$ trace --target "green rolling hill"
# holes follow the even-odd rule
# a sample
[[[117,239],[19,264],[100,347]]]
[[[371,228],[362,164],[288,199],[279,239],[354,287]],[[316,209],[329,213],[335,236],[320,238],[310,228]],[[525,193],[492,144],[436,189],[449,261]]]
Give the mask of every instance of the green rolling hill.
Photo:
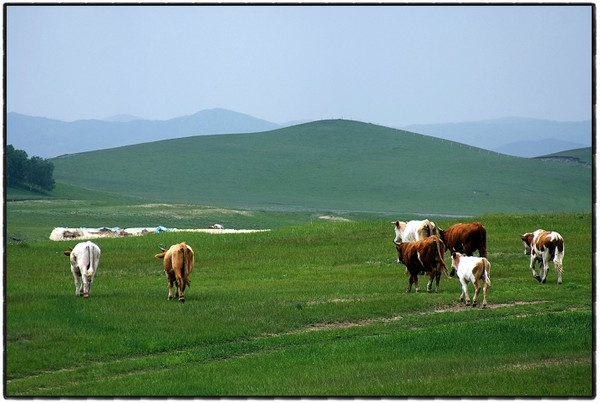
[[[591,166],[593,161],[593,151],[591,147],[587,147],[585,148],[581,148],[570,150],[560,152],[537,157],[535,158],[546,160],[553,160],[563,162],[568,162],[572,163],[583,164]]]
[[[298,211],[351,211],[355,212],[442,215],[474,215],[496,212],[592,211],[592,169],[582,165],[507,156],[453,142],[386,127],[346,120],[326,120],[260,133],[189,137],[77,154],[53,159],[56,181],[90,189],[163,202],[216,206],[228,208]]]

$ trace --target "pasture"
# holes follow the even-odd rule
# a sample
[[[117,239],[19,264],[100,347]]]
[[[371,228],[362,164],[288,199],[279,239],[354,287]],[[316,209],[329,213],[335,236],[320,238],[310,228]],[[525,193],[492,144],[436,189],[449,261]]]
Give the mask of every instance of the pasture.
[[[461,291],[459,280],[442,277],[439,294],[404,292],[409,282],[403,265],[396,263],[393,227],[388,217],[351,222],[307,222],[274,228],[269,232],[246,234],[163,233],[136,237],[95,240],[103,251],[90,299],[77,298],[67,258],[61,252],[76,243],[47,241],[52,214],[69,217],[61,201],[54,201],[56,210],[47,217],[37,207],[29,218],[16,204],[8,207],[8,234],[16,239],[6,245],[5,299],[5,396],[519,396],[591,396],[596,393],[593,377],[593,310],[592,214],[588,213],[486,215],[474,218],[487,227],[491,280],[487,309],[466,307],[457,301]],[[563,285],[557,285],[553,267],[546,284],[539,284],[531,275],[519,235],[542,227],[560,232],[565,240]],[[160,260],[154,258],[159,244],[168,245],[186,240],[195,250],[195,265],[185,303],[167,300],[167,283]],[[135,225],[143,209],[146,218],[163,206],[134,208],[126,223],[101,222],[97,225]],[[91,205],[90,221],[114,217],[109,206]],[[445,229],[459,219],[434,219]]]

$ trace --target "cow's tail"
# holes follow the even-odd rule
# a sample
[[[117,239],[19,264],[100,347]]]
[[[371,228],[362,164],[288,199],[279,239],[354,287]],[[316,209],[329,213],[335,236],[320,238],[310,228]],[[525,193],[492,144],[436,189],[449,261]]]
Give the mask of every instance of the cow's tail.
[[[186,287],[190,286],[189,273],[190,275],[191,270],[190,263],[189,259],[190,259],[188,247],[184,242],[180,251],[182,253],[183,269],[183,279]]]
[[[484,226],[480,224],[480,231],[479,231],[481,238],[481,243],[480,256],[483,257],[487,257],[487,237],[486,230]]]
[[[562,263],[564,255],[564,242],[561,236],[558,241],[556,247],[555,246],[554,258],[553,260],[558,271],[559,269],[562,274],[563,268]]]
[[[92,244],[88,243],[88,266],[85,270],[85,276],[89,278],[93,277],[95,270],[94,263],[96,260],[94,254],[95,250]]]
[[[483,261],[483,276],[485,283],[489,286],[491,286],[491,282],[489,272],[490,274],[490,270],[491,264],[488,260],[484,258]]]
[[[436,245],[436,249],[438,253],[438,258],[442,264],[446,278],[451,278],[451,276],[449,275],[447,266],[444,260],[444,249],[445,247],[441,239],[437,236],[434,242]]]

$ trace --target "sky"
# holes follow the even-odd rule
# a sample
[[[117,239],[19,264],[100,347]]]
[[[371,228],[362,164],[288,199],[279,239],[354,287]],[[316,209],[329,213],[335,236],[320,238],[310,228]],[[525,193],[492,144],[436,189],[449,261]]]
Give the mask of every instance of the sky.
[[[329,6],[219,6],[118,6],[28,6],[6,5],[6,111],[61,120],[100,119],[119,114],[128,114],[147,119],[165,120],[214,108],[225,108],[277,123],[334,118],[350,119],[396,127],[414,124],[459,122],[515,116],[563,121],[576,121],[592,119],[592,9],[591,5],[565,6],[548,5],[446,6],[441,5]]]

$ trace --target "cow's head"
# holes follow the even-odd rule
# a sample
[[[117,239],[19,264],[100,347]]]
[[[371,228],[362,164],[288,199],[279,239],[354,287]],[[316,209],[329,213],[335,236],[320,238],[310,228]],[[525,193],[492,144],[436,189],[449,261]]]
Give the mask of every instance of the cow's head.
[[[167,250],[163,245],[159,245],[159,249],[163,252],[155,255],[155,258],[162,259],[165,257]]]
[[[436,224],[434,222],[430,221],[429,222],[429,228],[430,232],[429,236],[436,235],[438,235],[438,228]]]
[[[396,221],[391,223],[395,224],[394,225],[395,237],[393,242],[398,243],[402,242],[402,235],[406,228],[407,223],[405,222],[400,221]]]
[[[398,257],[397,263],[404,263],[403,256],[403,249],[406,247],[404,243],[394,241],[395,246],[397,251]]]
[[[457,252],[452,252],[451,255],[451,262],[452,270],[450,274],[450,277],[454,277],[456,274],[460,260],[460,259],[463,255]]]
[[[69,256],[71,255],[73,248],[69,248],[69,250],[62,252],[65,254],[63,255]]]
[[[530,255],[531,253],[531,246],[533,242],[533,233],[526,233],[520,236],[523,242],[525,250],[524,249],[524,254],[526,255]]]

